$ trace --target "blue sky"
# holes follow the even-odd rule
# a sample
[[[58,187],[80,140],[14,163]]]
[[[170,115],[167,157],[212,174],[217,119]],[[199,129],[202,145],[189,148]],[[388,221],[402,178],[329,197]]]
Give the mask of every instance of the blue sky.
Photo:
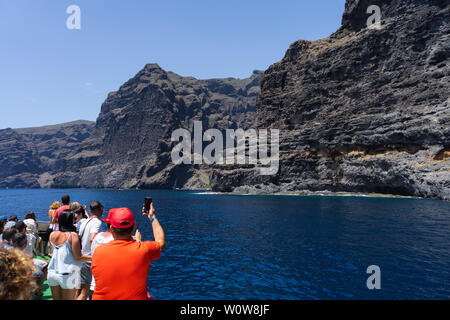
[[[15,128],[55,124],[81,119],[95,120],[108,93],[116,90],[148,63],[157,63],[165,70],[201,79],[227,77],[247,78],[254,69],[263,70],[281,59],[290,44],[299,39],[314,40],[327,37],[340,26],[345,0],[239,0],[167,0],[161,1],[145,0],[27,0],[0,0],[0,128],[10,127]],[[73,3],[81,8],[81,30],[69,30],[66,26],[66,20],[70,15],[65,10]]]

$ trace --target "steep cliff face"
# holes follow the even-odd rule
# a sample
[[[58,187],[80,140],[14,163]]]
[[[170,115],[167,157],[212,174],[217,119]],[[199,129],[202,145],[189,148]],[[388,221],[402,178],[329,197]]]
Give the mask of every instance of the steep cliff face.
[[[275,176],[259,176],[253,168],[217,167],[212,174],[211,183],[213,190],[242,192],[323,191],[343,191],[397,194],[438,198],[450,200],[450,123],[449,88],[450,8],[446,1],[365,1],[347,0],[341,28],[328,38],[312,42],[300,40],[292,44],[281,61],[272,65],[264,74],[261,83],[261,91],[256,108],[254,127],[280,129],[280,171]],[[367,7],[377,4],[381,10],[381,28],[367,28]]]
[[[84,121],[77,121],[63,124],[50,126],[32,128],[14,129],[8,129],[0,130],[0,188],[27,188],[48,187],[51,174],[59,171],[64,157],[77,148],[79,144],[89,136],[94,126],[94,122]]]
[[[61,172],[53,177],[52,187],[136,188],[209,188],[209,167],[184,165],[173,166],[170,155],[172,148],[177,142],[170,142],[172,132],[179,128],[192,129],[194,121],[202,121],[204,129],[215,128],[223,130],[238,127],[247,128],[252,122],[254,118],[256,99],[259,93],[259,82],[262,72],[255,71],[251,77],[246,79],[227,78],[223,79],[198,80],[191,77],[182,77],[174,73],[165,71],[155,64],[149,64],[134,77],[121,86],[119,90],[111,93],[103,104],[92,135],[81,144],[79,148],[65,158]]]
[[[378,193],[418,196],[450,200],[450,122],[449,89],[450,8],[445,0],[347,0],[340,29],[327,38],[315,41],[296,40],[288,49],[283,59],[269,67],[264,73],[256,71],[248,79],[221,79],[199,80],[164,71],[157,64],[149,64],[105,100],[96,123],[76,123],[40,128],[0,130],[0,187],[78,187],[101,188],[211,188],[215,191],[240,192],[303,192],[316,191]],[[201,121],[204,129],[271,128],[280,130],[280,167],[277,175],[263,176],[251,165],[173,165],[170,154],[176,142],[170,142],[171,133],[180,127],[192,130],[194,121]],[[374,13],[367,8],[374,5],[380,7],[381,21],[379,27],[367,27],[369,17]]]

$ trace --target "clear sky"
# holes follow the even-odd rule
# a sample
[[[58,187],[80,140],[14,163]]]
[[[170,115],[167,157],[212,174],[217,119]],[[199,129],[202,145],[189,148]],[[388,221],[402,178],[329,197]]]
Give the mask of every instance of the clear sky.
[[[0,128],[16,128],[55,124],[82,119],[94,121],[98,116],[101,104],[107,96],[108,92],[117,90],[123,83],[132,77],[148,63],[157,63],[164,69],[185,76],[191,76],[201,79],[227,77],[246,78],[255,70],[264,70],[282,58],[290,44],[299,39],[314,40],[327,37],[340,26],[346,0],[156,0],[0,0]],[[69,30],[65,24],[70,15],[65,11],[73,3],[81,8],[81,29]]]

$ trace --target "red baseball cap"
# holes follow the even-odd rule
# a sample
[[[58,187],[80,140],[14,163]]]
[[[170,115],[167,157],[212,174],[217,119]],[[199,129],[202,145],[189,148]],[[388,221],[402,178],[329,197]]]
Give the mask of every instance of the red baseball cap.
[[[104,222],[108,224],[111,224],[111,217],[114,212],[117,209],[115,208],[111,209],[110,209],[106,218],[103,219]]]
[[[115,208],[110,210],[111,214],[110,219],[110,224],[115,228],[122,229],[129,228],[133,226],[134,226],[135,222],[133,214],[128,208]]]

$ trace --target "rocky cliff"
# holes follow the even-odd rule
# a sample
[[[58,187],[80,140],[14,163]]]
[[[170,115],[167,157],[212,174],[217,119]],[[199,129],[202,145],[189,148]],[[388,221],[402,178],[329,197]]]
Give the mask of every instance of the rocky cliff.
[[[247,79],[220,79],[200,80],[165,71],[155,64],[149,64],[116,91],[109,94],[95,124],[77,123],[83,127],[64,126],[53,128],[52,134],[46,129],[0,129],[0,187],[78,187],[101,188],[211,188],[215,191],[261,193],[283,192],[298,193],[314,191],[376,193],[417,196],[450,200],[450,127],[449,86],[450,8],[445,0],[347,0],[341,28],[327,38],[314,41],[297,40],[288,49],[283,59],[269,67],[264,73],[256,71]],[[253,165],[173,165],[169,154],[176,143],[170,140],[172,132],[180,127],[192,130],[194,121],[201,121],[204,129],[269,128],[280,130],[280,168],[276,175],[262,177]],[[380,8],[381,24],[368,27],[368,20],[374,12],[366,10],[374,4]]]
[[[172,148],[177,142],[171,142],[171,133],[180,127],[192,130],[194,121],[201,121],[204,128],[216,128],[222,130],[230,128],[248,128],[254,119],[256,99],[259,93],[259,82],[262,72],[255,70],[249,79],[236,79],[232,78],[201,80],[190,77],[183,77],[171,72],[166,72],[156,64],[148,64],[134,77],[121,86],[117,92],[111,92],[102,106],[100,114],[90,137],[82,142],[78,148],[64,159],[60,172],[52,177],[52,187],[128,188],[209,188],[209,166],[173,165],[170,155]]]
[[[0,131],[0,188],[50,187],[51,183],[51,175],[61,170],[62,160],[75,149],[78,148],[78,145],[89,136],[94,126],[94,122],[86,121],[76,121],[57,125],[32,128],[14,129],[9,128]]]
[[[261,79],[261,91],[256,108],[254,128],[280,128],[280,171],[274,176],[261,176],[251,166],[246,168],[217,166],[211,175],[211,186],[214,191],[255,192],[288,192],[315,191],[385,193],[445,199],[450,200],[450,110],[449,101],[450,7],[447,1],[398,0],[386,1],[347,0],[340,30],[327,38],[312,42],[301,40],[292,43],[281,61],[270,66]],[[371,5],[378,5],[381,10],[381,25],[377,28],[367,27],[368,14],[366,9]]]

